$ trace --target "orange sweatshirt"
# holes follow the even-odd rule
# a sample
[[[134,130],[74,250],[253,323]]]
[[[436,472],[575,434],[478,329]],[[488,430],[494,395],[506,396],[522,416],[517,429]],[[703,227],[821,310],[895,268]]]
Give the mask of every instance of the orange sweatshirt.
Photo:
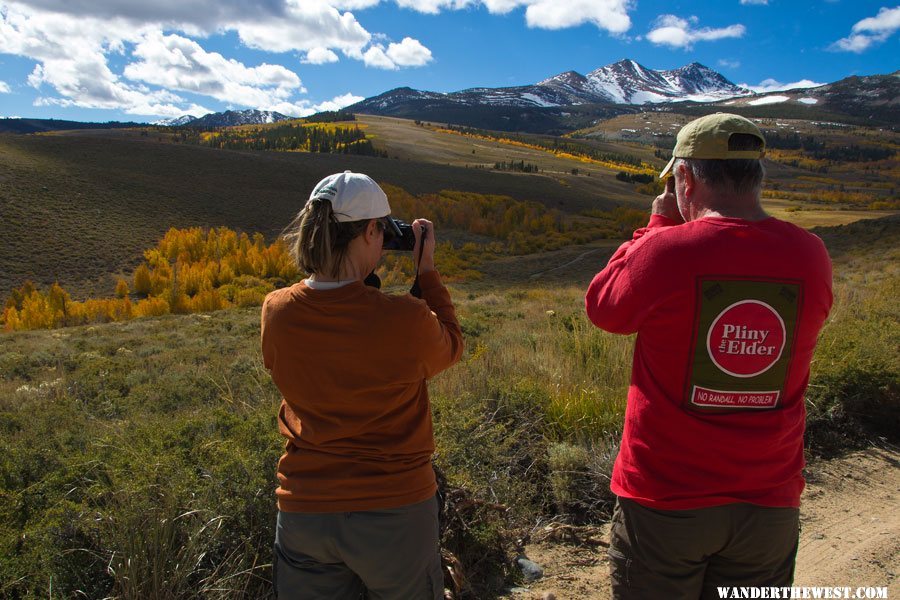
[[[279,509],[288,512],[337,512],[391,508],[424,501],[437,491],[431,461],[434,447],[432,422],[426,380],[457,362],[463,351],[462,333],[450,297],[437,272],[420,274],[421,300],[408,295],[394,296],[356,282],[331,290],[312,289],[303,282],[269,293],[262,307],[261,334],[264,363],[283,396],[279,417],[279,432],[288,439],[278,466],[279,487],[276,491]]]

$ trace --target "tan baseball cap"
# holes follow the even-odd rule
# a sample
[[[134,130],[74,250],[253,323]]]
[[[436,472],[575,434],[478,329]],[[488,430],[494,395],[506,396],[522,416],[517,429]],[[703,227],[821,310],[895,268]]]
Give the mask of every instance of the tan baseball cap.
[[[757,126],[751,121],[738,115],[726,113],[716,113],[696,119],[687,124],[679,131],[672,158],[660,174],[661,179],[667,177],[670,173],[676,158],[719,159],[761,159],[765,154],[765,139]],[[729,150],[729,138],[734,134],[748,134],[758,137],[762,143],[762,148],[758,150]]]
[[[331,175],[319,181],[313,189],[306,204],[315,199],[322,199],[327,200],[331,203],[333,212],[337,221],[346,222],[385,217],[390,214],[391,210],[385,193],[375,181],[365,174],[348,171]]]

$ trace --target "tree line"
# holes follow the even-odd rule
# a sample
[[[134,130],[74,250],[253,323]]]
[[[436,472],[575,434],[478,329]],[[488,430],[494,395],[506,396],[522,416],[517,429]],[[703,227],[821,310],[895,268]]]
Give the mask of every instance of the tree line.
[[[223,227],[213,228],[170,229],[156,245],[144,252],[142,262],[126,277],[119,277],[113,297],[75,300],[57,283],[42,291],[29,280],[11,293],[0,316],[0,325],[8,331],[59,327],[128,320],[132,318],[213,311],[233,307],[259,306],[269,291],[295,283],[303,274],[281,237],[268,245],[260,232],[250,235]],[[451,191],[416,196],[390,184],[383,184],[396,217],[408,219],[425,214],[441,229],[464,231],[489,239],[482,242],[442,242],[436,256],[438,270],[449,281],[480,279],[479,264],[493,258],[546,251],[601,238],[627,237],[646,221],[646,212],[627,209],[592,212],[587,219],[573,219],[538,202],[517,200],[507,196]],[[415,271],[409,252],[387,252],[378,272],[387,286],[409,283]]]
[[[495,162],[494,167],[495,170],[510,171],[529,173],[536,173],[540,171],[538,165],[530,163],[525,163],[523,159],[520,161],[503,161]]]
[[[290,122],[285,124],[250,129],[242,127],[228,128],[212,131],[191,130],[182,132],[184,142],[209,147],[234,150],[289,151],[363,155],[386,157],[386,152],[376,149],[358,125],[350,127],[309,125],[297,122]]]
[[[144,260],[133,272],[129,279],[119,277],[114,297],[76,301],[56,282],[44,293],[29,281],[13,291],[7,301],[1,317],[5,330],[52,328],[99,322],[123,321],[138,317],[213,311],[235,306],[254,306],[260,304],[268,292],[297,279],[299,270],[280,238],[268,246],[260,233],[251,236],[221,227],[214,229],[170,229],[156,247],[145,251]]]

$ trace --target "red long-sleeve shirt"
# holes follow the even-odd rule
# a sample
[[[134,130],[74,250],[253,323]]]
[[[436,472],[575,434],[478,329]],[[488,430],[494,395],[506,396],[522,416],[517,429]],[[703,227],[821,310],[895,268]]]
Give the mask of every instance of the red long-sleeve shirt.
[[[262,307],[262,349],[264,361],[283,397],[278,419],[281,434],[287,439],[284,454],[278,463],[278,509],[290,512],[339,512],[398,507],[426,500],[437,491],[431,460],[435,448],[426,380],[455,363],[463,352],[463,338],[449,294],[435,271],[419,275],[423,300],[407,296],[391,296],[357,282],[329,290],[310,289],[304,282],[269,293]]]
[[[736,502],[798,507],[803,485],[804,396],[816,339],[832,305],[830,260],[821,240],[803,229],[771,217],[757,222],[731,218],[705,218],[683,224],[656,215],[612,256],[608,264],[591,282],[585,299],[588,316],[596,326],[615,333],[637,333],[622,441],[610,486],[616,494],[658,509],[688,509]]]

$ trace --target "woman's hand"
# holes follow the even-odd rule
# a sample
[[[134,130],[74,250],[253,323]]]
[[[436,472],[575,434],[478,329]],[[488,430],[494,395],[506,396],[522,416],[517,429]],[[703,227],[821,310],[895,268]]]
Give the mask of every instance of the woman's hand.
[[[423,273],[434,271],[434,252],[436,246],[433,223],[425,219],[416,219],[412,224],[415,241],[415,245],[413,249],[413,260],[418,262],[424,235],[424,249],[421,255],[421,259],[418,264],[418,272]]]

